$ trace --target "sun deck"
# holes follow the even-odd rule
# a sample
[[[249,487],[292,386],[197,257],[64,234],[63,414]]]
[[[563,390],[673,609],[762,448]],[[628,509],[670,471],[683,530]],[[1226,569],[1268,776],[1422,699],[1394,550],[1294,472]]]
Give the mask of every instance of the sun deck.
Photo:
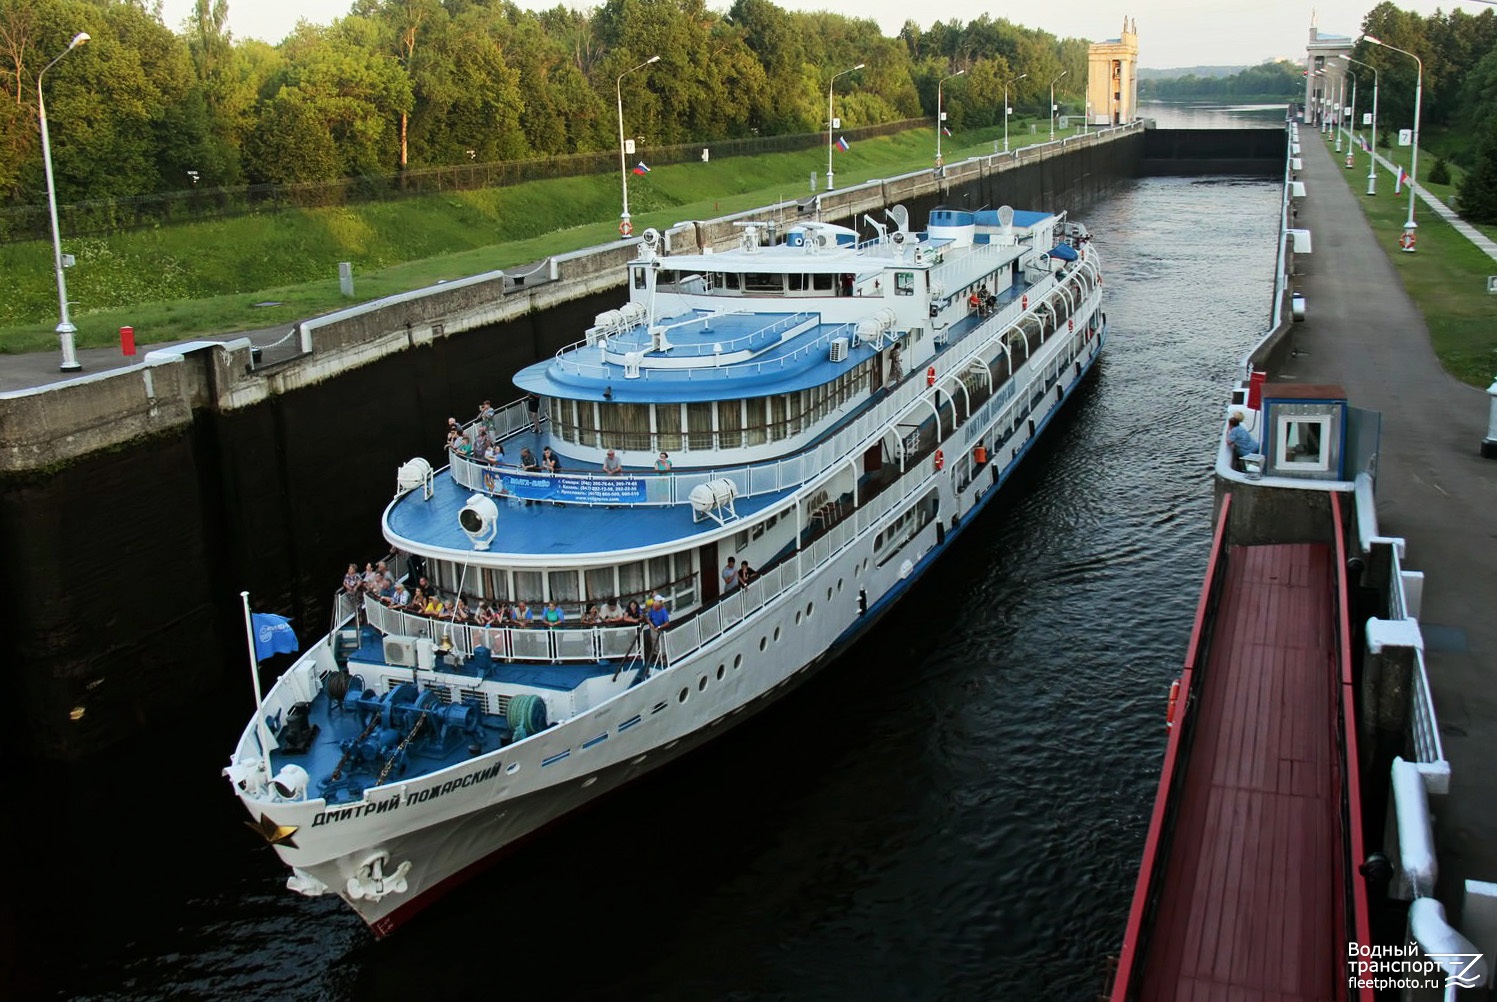
[[[1209,658],[1197,674],[1190,747],[1181,750],[1183,773],[1174,791],[1176,816],[1168,835],[1168,852],[1155,871],[1157,910],[1129,990],[1113,997],[1147,1000],[1265,999],[1316,1000],[1346,998],[1344,955],[1347,932],[1345,866],[1348,848],[1343,827],[1338,697],[1337,592],[1332,549],[1324,543],[1231,547]]]

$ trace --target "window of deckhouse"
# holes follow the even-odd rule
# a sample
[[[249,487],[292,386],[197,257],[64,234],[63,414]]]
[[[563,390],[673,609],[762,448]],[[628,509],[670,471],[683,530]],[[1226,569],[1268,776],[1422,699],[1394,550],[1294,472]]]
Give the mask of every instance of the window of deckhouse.
[[[559,603],[574,604],[580,599],[577,570],[553,571],[549,573],[549,591],[548,598]]]
[[[657,449],[669,451],[682,449],[682,445],[680,404],[661,404],[654,408],[656,425]]]
[[[514,570],[514,576],[515,600],[525,600],[528,603],[538,603],[544,601],[543,588],[544,577],[542,572],[533,570]]]
[[[723,448],[737,448],[743,444],[743,432],[742,402],[738,400],[724,400],[718,402],[718,447]]]
[[[586,589],[586,598],[588,602],[603,602],[609,598],[617,596],[617,586],[615,580],[615,569],[612,565],[606,567],[590,568],[585,571]]]
[[[744,277],[744,287],[746,292],[753,293],[780,293],[784,291],[784,276],[780,273],[747,273]]]
[[[909,296],[913,295],[915,291],[915,276],[913,272],[896,272],[895,279],[895,289],[896,295]]]
[[[834,276],[829,273],[817,273],[812,276],[814,290],[818,292],[830,292],[834,287]]]
[[[744,444],[750,446],[764,444],[767,439],[768,430],[766,426],[766,402],[764,398],[751,398],[744,401],[745,405],[745,429]]]
[[[633,595],[642,595],[645,591],[645,584],[644,563],[640,561],[629,562],[618,567],[619,590],[620,598]]]
[[[599,443],[599,417],[596,401],[577,401],[578,414],[577,443],[581,445],[597,447]]]
[[[642,290],[646,288],[646,267],[636,267],[632,269],[633,287],[637,290]]]
[[[688,448],[692,450],[710,450],[713,446],[713,401],[702,401],[687,403],[687,416]]]
[[[602,404],[600,408],[603,447],[630,450],[649,450],[651,446],[649,423],[649,406],[642,404]]]

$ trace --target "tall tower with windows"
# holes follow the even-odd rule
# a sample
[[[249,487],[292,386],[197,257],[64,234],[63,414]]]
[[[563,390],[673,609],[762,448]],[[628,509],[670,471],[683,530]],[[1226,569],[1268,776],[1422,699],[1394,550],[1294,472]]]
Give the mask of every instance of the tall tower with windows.
[[[1091,44],[1088,51],[1088,78],[1086,92],[1088,122],[1100,126],[1123,124],[1132,121],[1137,117],[1137,74],[1138,49],[1136,21],[1125,17],[1120,37]]]
[[[1347,65],[1333,58],[1339,55],[1349,55],[1353,51],[1354,39],[1349,36],[1328,34],[1318,29],[1318,14],[1313,11],[1305,62],[1305,77],[1304,120],[1307,124],[1319,126],[1323,123],[1336,123],[1341,116],[1335,106],[1338,97],[1336,86],[1339,78],[1345,71]]]

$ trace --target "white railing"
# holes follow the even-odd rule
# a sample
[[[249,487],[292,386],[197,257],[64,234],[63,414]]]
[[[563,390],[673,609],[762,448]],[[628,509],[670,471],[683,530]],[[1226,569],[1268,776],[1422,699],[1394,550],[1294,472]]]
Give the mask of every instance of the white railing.
[[[541,625],[531,628],[462,624],[412,613],[387,606],[372,598],[365,598],[364,607],[367,622],[386,635],[431,638],[435,642],[450,641],[451,649],[469,657],[480,646],[488,648],[495,659],[546,662],[593,662],[603,659],[618,659],[638,650],[639,627],[633,625],[589,627],[569,623],[551,629]]]
[[[726,478],[737,484],[740,498],[782,492],[815,480],[870,447],[903,414],[933,391],[917,378],[906,378],[901,385],[826,441],[807,451],[773,461],[699,471],[636,475],[627,478],[643,483],[644,501],[619,501],[601,498],[595,502],[561,501],[567,503],[673,505],[686,503],[693,488],[712,480]],[[1006,305],[971,333],[932,359],[937,385],[948,375],[960,371],[1006,333],[1026,312],[1022,297]],[[465,488],[492,494],[500,493],[499,469],[453,453],[449,470],[454,481]],[[1051,274],[1023,291],[1023,296],[1032,300],[1027,312],[1033,312],[1064,284]],[[1080,270],[1067,275],[1067,279],[1089,284],[1088,306],[1098,301],[1093,262],[1087,261]],[[577,480],[584,483],[603,478],[603,474],[528,474],[532,476]]]

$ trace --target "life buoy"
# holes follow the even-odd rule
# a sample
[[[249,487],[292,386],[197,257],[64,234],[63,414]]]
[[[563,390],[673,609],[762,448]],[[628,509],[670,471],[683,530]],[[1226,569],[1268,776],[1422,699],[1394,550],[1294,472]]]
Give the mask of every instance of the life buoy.
[[[944,467],[944,454],[942,450],[936,449],[934,456],[934,467],[936,472],[940,472]]]
[[[1027,294],[1021,297],[1021,310],[1027,310],[1028,306],[1028,299]]]
[[[936,379],[936,371],[934,365],[928,367],[926,374],[927,382],[927,387],[934,386]]]
[[[1068,320],[1068,333],[1074,333],[1075,326],[1074,323],[1074,318]]]
[[[1172,683],[1169,695],[1167,713],[1166,726],[1167,730],[1173,727],[1178,698],[1180,687],[1180,681],[1177,679]]]
[[[625,219],[620,222],[619,227],[619,231],[621,235],[626,237],[632,235],[632,226],[629,220]]]
[[[1408,251],[1414,250],[1416,242],[1416,234],[1411,230],[1405,230],[1400,237],[1400,245],[1403,250]]]

